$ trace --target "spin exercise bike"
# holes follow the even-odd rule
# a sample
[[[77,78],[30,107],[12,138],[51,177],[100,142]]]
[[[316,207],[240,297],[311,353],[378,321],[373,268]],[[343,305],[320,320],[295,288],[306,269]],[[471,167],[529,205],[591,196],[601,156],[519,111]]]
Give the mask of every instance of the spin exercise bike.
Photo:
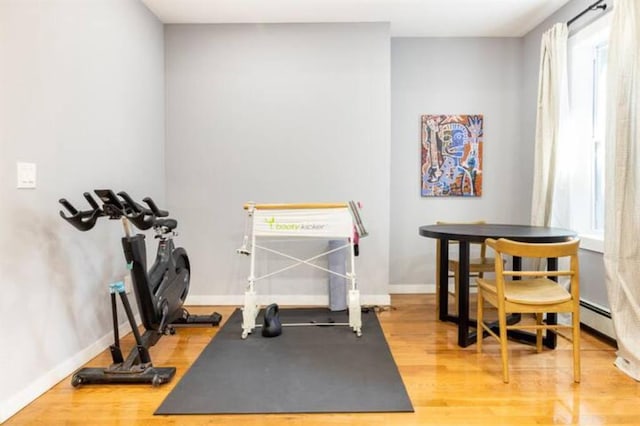
[[[206,325],[217,326],[223,317],[217,312],[207,315],[191,315],[183,306],[189,289],[190,265],[185,248],[174,246],[172,237],[176,235],[177,220],[168,218],[169,212],[159,209],[150,197],[142,199],[147,207],[136,202],[125,192],[115,193],[108,189],[99,189],[94,191],[101,202],[101,206],[88,191],[83,194],[90,206],[91,210],[78,210],[66,199],[59,200],[69,215],[60,210],[60,216],[80,231],[87,231],[93,228],[100,217],[122,221],[125,235],[122,239],[124,254],[131,276],[140,316],[145,330],[141,336],[136,324],[123,282],[111,284],[110,291],[114,336],[114,343],[110,347],[113,364],[105,368],[82,368],[74,373],[71,382],[75,388],[83,384],[135,383],[151,383],[154,387],[170,381],[177,371],[175,367],[154,367],[148,350],[165,334],[174,334],[176,326]],[[116,301],[116,293],[120,297],[135,339],[135,346],[124,359],[120,345]],[[145,235],[141,234],[132,235],[130,223],[140,230],[154,229],[158,240],[157,256],[151,268],[147,271]]]

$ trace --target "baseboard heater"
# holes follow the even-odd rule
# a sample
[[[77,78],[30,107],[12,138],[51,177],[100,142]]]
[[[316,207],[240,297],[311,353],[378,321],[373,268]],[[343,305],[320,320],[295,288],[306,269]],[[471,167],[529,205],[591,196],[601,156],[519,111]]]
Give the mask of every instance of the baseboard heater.
[[[615,342],[615,333],[613,325],[611,313],[609,309],[589,301],[581,299],[580,301],[581,313],[580,311],[581,319],[581,323],[596,333]]]

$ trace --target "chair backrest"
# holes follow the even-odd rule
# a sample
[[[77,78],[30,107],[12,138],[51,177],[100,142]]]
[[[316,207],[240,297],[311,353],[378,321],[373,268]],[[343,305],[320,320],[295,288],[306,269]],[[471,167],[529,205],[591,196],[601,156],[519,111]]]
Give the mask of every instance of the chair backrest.
[[[495,259],[495,271],[498,284],[506,277],[517,277],[521,279],[541,277],[568,277],[571,281],[571,292],[573,297],[578,297],[579,293],[579,267],[578,252],[580,241],[579,239],[574,239],[569,241],[556,243],[526,243],[504,239],[486,239],[486,244],[494,250],[496,254]],[[519,271],[513,270],[505,270],[504,268],[506,257],[532,258],[534,259],[549,258],[569,258],[569,264],[568,269],[564,269],[560,268],[562,262],[558,262],[559,267],[557,271],[547,271],[527,269],[523,269]]]

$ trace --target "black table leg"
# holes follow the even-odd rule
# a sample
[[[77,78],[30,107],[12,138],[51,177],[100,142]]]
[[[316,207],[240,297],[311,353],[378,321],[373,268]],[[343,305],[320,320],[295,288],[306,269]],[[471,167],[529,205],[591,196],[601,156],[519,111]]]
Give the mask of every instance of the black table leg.
[[[532,333],[521,330],[508,330],[508,335],[510,339],[521,342],[522,343],[535,344],[536,340],[536,335]],[[557,343],[557,334],[548,329],[543,340],[543,345],[554,350]],[[550,271],[557,271],[557,258],[547,258],[547,269]],[[507,319],[509,325],[517,324],[521,318],[521,314],[517,313],[515,314],[511,314]],[[547,324],[557,324],[557,313],[547,313]],[[521,257],[513,257],[513,270],[517,271],[521,270]],[[514,277],[514,279],[520,279],[520,277]],[[555,277],[553,279],[558,280]]]
[[[536,335],[532,333],[520,330],[509,330],[508,334],[511,339],[525,343],[529,343],[536,344]],[[543,345],[551,349],[555,349],[557,345],[557,335],[555,331],[550,330],[546,330],[545,336],[543,338]],[[547,258],[547,271],[557,271],[557,258]],[[546,320],[548,324],[557,324],[557,313],[548,313]],[[521,258],[514,258],[514,270],[521,270]],[[513,322],[514,324],[520,321],[519,320],[520,314],[513,314],[513,318],[517,315],[518,321]],[[557,281],[557,277],[551,277],[551,279]],[[520,279],[518,276],[513,279]]]
[[[448,313],[448,273],[449,251],[449,242],[445,239],[440,239],[438,242],[440,251],[438,283],[435,284],[439,286],[439,319],[442,321],[446,321],[451,320]]]
[[[449,317],[448,320],[458,323],[458,345],[461,347],[466,347],[476,342],[477,338],[477,330],[470,332],[469,329],[476,326],[473,320],[469,318],[469,243],[460,241],[460,252],[459,256],[460,268],[459,272],[458,317]],[[508,335],[510,339],[524,343],[530,343],[535,344],[536,338],[535,334],[520,330],[509,330]],[[543,344],[552,349],[556,348],[557,340],[557,334],[550,330],[548,330],[543,340]],[[515,313],[508,316],[507,321],[508,326],[518,323],[521,319],[521,314]],[[553,271],[557,270],[557,259],[553,258],[548,258],[548,270]],[[557,313],[549,313],[547,316],[547,323],[552,324],[557,324]],[[513,257],[513,270],[521,270],[521,257]],[[495,323],[495,332],[498,332],[497,323]],[[518,276],[513,279],[520,279]]]
[[[535,335],[532,340],[533,334],[519,330],[508,330],[507,333],[509,338],[513,340],[519,341],[525,343],[535,343]],[[507,325],[512,325],[516,324],[521,321],[521,313],[514,313],[507,316]],[[522,267],[522,261],[521,257],[513,256],[512,259],[512,269],[515,271],[521,271]],[[512,280],[519,280],[522,278],[519,276],[515,276]],[[500,332],[496,325],[495,333]]]
[[[551,349],[555,349],[557,344],[557,335],[555,331],[550,330],[546,330],[545,336],[543,339],[543,344]],[[558,258],[547,258],[547,271],[558,271]],[[547,313],[547,324],[557,324],[557,313]],[[550,277],[555,281],[557,281],[557,277]]]
[[[522,269],[522,261],[521,257],[515,256],[512,257],[513,270],[516,271],[521,271]],[[520,277],[513,277],[514,280],[518,280],[522,278]]]
[[[469,257],[470,245],[468,241],[459,241],[459,268],[458,272],[459,276],[458,303],[458,345],[462,347],[466,347],[475,342],[475,334],[470,336],[469,329]]]

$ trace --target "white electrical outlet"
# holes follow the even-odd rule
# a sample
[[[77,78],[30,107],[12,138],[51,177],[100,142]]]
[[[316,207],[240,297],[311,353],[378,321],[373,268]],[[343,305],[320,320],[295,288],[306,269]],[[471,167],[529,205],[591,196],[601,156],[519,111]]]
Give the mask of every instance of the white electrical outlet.
[[[132,280],[130,274],[126,274],[123,278],[123,280],[125,288],[125,293],[128,295],[130,295],[132,290]]]

